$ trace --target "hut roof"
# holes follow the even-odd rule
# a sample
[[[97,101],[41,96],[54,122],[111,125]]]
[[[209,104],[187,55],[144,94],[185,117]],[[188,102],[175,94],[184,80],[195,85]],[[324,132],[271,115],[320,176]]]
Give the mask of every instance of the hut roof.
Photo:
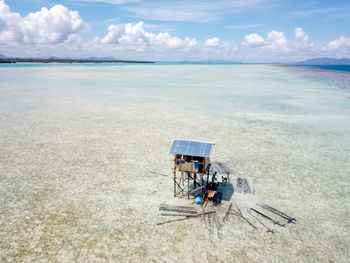
[[[171,147],[170,152],[172,154],[178,154],[191,156],[206,157],[210,157],[210,154],[213,143],[208,142],[204,142],[187,140],[174,139],[173,143]]]

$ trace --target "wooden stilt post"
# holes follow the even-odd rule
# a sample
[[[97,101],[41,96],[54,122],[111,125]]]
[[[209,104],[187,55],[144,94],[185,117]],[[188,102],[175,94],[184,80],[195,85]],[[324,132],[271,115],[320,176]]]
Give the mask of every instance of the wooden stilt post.
[[[174,197],[176,197],[176,171],[174,171],[174,180],[173,178],[174,182]]]
[[[173,177],[174,183],[174,197],[176,197],[176,157],[174,157],[174,168],[173,172],[174,178]]]
[[[190,191],[190,176],[188,171],[187,175],[188,179],[187,177],[188,181],[187,179],[188,183],[188,187],[187,185],[188,190],[187,188],[188,192],[189,193]],[[189,200],[189,195],[188,193],[188,198]]]
[[[201,177],[201,181],[203,187],[204,185],[204,176],[202,173]],[[202,198],[204,195],[204,186],[202,189]]]
[[[208,169],[207,175],[207,179],[206,182],[208,186],[209,180],[209,171]]]

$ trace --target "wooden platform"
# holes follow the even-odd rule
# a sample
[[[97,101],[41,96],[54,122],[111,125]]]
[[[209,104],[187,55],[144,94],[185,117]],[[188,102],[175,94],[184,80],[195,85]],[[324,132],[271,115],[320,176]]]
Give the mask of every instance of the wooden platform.
[[[216,171],[219,174],[224,174],[228,175],[233,172],[231,170],[229,167],[226,163],[220,162],[211,162],[210,172],[213,173]]]

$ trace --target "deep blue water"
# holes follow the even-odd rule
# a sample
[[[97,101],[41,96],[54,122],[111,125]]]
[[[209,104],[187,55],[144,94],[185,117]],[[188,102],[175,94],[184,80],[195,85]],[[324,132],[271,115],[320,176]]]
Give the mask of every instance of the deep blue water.
[[[302,65],[302,67],[312,68],[319,69],[335,71],[346,72],[350,72],[350,65]]]

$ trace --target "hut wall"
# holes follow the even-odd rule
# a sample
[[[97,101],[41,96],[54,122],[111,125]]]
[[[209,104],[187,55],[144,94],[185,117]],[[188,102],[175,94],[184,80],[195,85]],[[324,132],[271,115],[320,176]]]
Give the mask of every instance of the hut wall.
[[[207,158],[192,156],[186,156],[186,162],[183,157],[184,156],[176,155],[175,156],[174,160],[175,164],[175,168],[177,171],[195,173],[205,173],[207,167],[211,159]]]

